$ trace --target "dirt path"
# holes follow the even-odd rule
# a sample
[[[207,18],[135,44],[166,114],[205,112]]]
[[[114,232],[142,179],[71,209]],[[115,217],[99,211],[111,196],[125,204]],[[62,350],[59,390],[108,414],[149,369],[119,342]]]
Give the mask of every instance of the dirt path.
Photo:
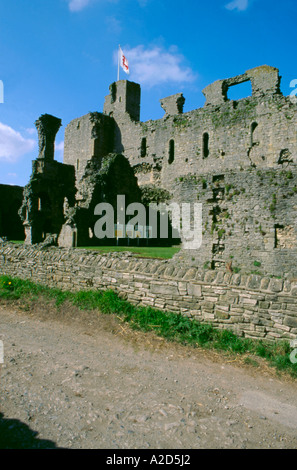
[[[0,381],[1,392],[0,405],[0,447],[8,446],[36,448],[41,447],[128,449],[262,448],[297,448],[297,383],[285,378],[280,379],[267,367],[255,368],[238,365],[219,355],[168,343],[153,335],[133,331],[113,317],[87,312],[77,314],[64,307],[59,314],[49,305],[38,305],[28,311],[22,311],[16,306],[0,304],[0,339],[4,344],[5,360]]]

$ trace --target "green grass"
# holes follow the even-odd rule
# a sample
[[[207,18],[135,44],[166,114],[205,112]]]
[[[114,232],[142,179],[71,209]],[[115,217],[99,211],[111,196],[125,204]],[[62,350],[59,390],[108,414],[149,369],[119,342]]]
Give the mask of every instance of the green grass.
[[[83,247],[77,247],[81,249],[94,250],[98,251],[102,253],[119,252],[128,251],[132,253],[137,257],[159,258],[164,259],[169,259],[173,257],[177,253],[180,251],[180,247],[175,246],[171,247],[140,247],[118,246],[99,246],[95,247],[85,246]]]
[[[202,347],[206,349],[213,349],[233,355],[250,355],[244,359],[245,363],[258,364],[256,360],[257,356],[266,360],[268,364],[280,371],[288,372],[292,377],[297,378],[297,364],[292,364],[289,357],[291,350],[288,342],[284,341],[274,344],[263,341],[239,337],[229,330],[216,329],[210,324],[193,320],[179,314],[154,309],[150,307],[136,306],[121,298],[113,291],[104,291],[94,290],[73,292],[65,291],[40,285],[27,280],[22,280],[5,276],[0,276],[0,298],[13,300],[21,299],[25,302],[35,301],[39,298],[54,300],[57,306],[61,306],[63,302],[68,301],[82,310],[97,310],[104,314],[114,314],[121,318],[123,322],[128,322],[132,328],[144,331],[152,331],[170,341],[175,341],[193,347]]]
[[[131,246],[133,247],[125,246],[85,246],[76,248],[80,249],[93,250],[98,251],[102,253],[119,252],[127,251],[133,253],[137,257],[155,258],[162,259],[171,259],[175,254],[179,252],[181,248],[180,246],[162,247],[139,247]],[[19,244],[23,244],[24,241],[15,240],[11,240],[12,243]]]

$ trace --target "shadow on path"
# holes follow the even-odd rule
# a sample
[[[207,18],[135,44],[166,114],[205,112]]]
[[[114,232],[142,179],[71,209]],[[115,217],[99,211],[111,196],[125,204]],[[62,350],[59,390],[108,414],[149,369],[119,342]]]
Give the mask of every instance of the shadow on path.
[[[10,419],[4,418],[4,414],[0,413],[0,449],[56,449],[58,448],[53,441],[40,439],[37,438],[38,432],[34,431],[27,425],[20,421],[16,419]]]

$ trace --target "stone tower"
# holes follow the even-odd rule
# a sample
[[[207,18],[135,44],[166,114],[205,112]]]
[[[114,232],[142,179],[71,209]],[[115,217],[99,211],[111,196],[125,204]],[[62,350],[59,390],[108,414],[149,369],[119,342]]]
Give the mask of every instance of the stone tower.
[[[127,113],[133,121],[140,121],[140,95],[141,97],[140,85],[136,83],[124,80],[123,80],[112,83],[109,88],[110,93],[105,99],[104,109],[103,113],[113,117],[116,114],[123,114]]]
[[[54,146],[56,135],[61,126],[62,122],[60,119],[48,114],[45,114],[40,116],[38,120],[35,121],[35,125],[37,129],[38,133],[39,143],[39,152],[38,159],[43,159],[49,161],[54,161]]]

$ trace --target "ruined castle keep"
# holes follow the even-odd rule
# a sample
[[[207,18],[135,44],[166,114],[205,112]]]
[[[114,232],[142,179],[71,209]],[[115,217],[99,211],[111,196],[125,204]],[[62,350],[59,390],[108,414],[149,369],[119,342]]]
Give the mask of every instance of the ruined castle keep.
[[[39,134],[39,156],[34,162],[31,179],[25,188],[23,202],[20,213],[24,225],[27,244],[41,243],[49,239],[62,247],[98,245],[93,232],[95,221],[94,208],[100,202],[109,202],[115,207],[117,194],[125,195],[128,203],[133,202],[198,202],[202,203],[203,239],[201,248],[197,250],[181,250],[176,259],[191,265],[211,269],[224,268],[231,272],[259,273],[290,278],[297,277],[297,107],[290,98],[283,96],[280,90],[280,77],[277,68],[260,66],[235,77],[216,81],[203,90],[206,100],[203,108],[183,113],[185,99],[181,93],[159,100],[165,114],[161,119],[140,122],[140,88],[138,84],[123,80],[113,83],[104,104],[102,112],[89,113],[70,122],[65,129],[64,164],[54,161],[54,138],[62,122],[53,116],[42,115],[36,123]],[[250,80],[252,87],[252,96],[235,101],[228,99],[228,88]]]

